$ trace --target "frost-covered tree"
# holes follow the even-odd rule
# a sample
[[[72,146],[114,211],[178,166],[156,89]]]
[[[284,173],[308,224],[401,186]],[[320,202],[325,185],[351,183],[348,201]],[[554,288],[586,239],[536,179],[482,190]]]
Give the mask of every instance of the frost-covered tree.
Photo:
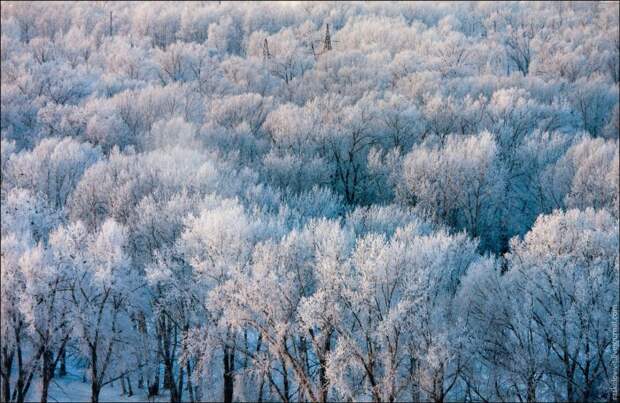
[[[205,322],[201,326],[203,330],[199,339],[206,345],[202,356],[198,357],[201,367],[207,373],[221,367],[222,375],[222,389],[216,396],[228,402],[234,398],[235,370],[239,332],[232,326],[230,314],[218,302],[218,289],[235,276],[246,271],[249,264],[253,244],[260,238],[263,225],[259,216],[251,216],[236,199],[219,199],[211,195],[204,200],[203,208],[197,216],[190,215],[186,223],[186,229],[180,237],[182,254],[195,271],[195,282],[190,290],[204,310]],[[222,367],[211,365],[210,360],[214,357],[220,358],[223,363]]]
[[[456,319],[452,313],[452,301],[458,288],[459,279],[476,257],[475,246],[462,235],[452,239],[444,234],[427,236],[414,226],[408,226],[397,230],[393,237],[387,242],[383,236],[371,234],[358,241],[352,255],[350,274],[337,274],[324,298],[335,303],[337,344],[329,359],[328,373],[342,398],[371,398],[375,401],[392,401],[406,399],[418,400],[424,398],[442,401],[452,391],[460,375],[459,339],[456,333],[450,332],[451,324],[456,324]],[[312,313],[320,318],[328,312],[322,312],[319,304]]]
[[[34,376],[41,364],[44,375],[41,400],[47,401],[47,388],[51,380],[51,373],[68,340],[67,334],[70,328],[67,311],[61,294],[66,285],[64,273],[50,261],[48,253],[43,249],[51,229],[58,224],[58,215],[48,207],[44,198],[36,196],[24,189],[13,188],[2,201],[2,281],[10,288],[2,288],[2,302],[3,306],[2,327],[3,344],[2,351],[2,362],[3,400],[21,402],[25,401]],[[13,368],[16,368],[16,379],[13,380]]]
[[[66,294],[71,285],[71,273],[67,271],[63,262],[55,262],[52,254],[39,244],[22,255],[18,264],[23,274],[24,289],[19,299],[19,306],[28,327],[33,348],[33,353],[40,357],[41,363],[41,402],[47,402],[50,384],[56,367],[64,353],[73,328],[70,308]]]
[[[106,220],[98,233],[88,234],[84,225],[79,222],[60,229],[54,240],[59,254],[72,272],[72,284],[69,299],[75,324],[74,330],[80,353],[87,361],[90,367],[91,401],[97,402],[102,387],[120,378],[126,371],[121,363],[123,359],[122,351],[127,336],[133,329],[130,322],[130,316],[138,301],[139,291],[143,286],[137,273],[132,268],[128,257],[124,249],[127,241],[126,229],[112,220]]]
[[[502,199],[503,181],[502,170],[498,160],[498,149],[494,138],[488,131],[476,136],[464,137],[450,136],[443,147],[431,147],[423,146],[416,148],[404,158],[401,178],[397,185],[396,191],[404,202],[417,207],[420,211],[441,223],[460,229],[465,229],[473,236],[483,238],[489,247],[494,247],[496,243],[499,209]]]
[[[573,210],[540,217],[523,240],[513,240],[508,258],[509,278],[516,277],[518,289],[531,301],[532,319],[536,325],[538,334],[544,339],[550,355],[547,370],[554,381],[553,390],[555,398],[589,400],[610,397],[610,378],[606,367],[607,357],[617,354],[609,331],[612,309],[618,302],[618,294],[615,285],[618,281],[618,221],[605,210],[596,211],[590,208],[583,211]]]
[[[14,155],[7,163],[7,181],[11,182],[11,186],[23,188],[44,196],[51,208],[62,210],[67,203],[72,192],[86,169],[101,158],[101,152],[87,143],[81,144],[69,138],[60,139],[54,138],[43,139],[31,152],[24,152]]]

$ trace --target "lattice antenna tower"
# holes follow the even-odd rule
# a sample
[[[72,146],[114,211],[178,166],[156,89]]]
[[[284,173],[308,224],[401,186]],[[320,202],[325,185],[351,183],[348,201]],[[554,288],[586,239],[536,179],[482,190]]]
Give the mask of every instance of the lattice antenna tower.
[[[329,24],[326,24],[326,29],[323,47],[323,52],[329,51],[332,50],[332,46],[330,33],[329,28]]]

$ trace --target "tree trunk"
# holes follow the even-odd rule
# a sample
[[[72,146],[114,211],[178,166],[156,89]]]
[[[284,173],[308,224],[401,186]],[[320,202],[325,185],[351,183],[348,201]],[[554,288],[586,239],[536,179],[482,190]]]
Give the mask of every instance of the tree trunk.
[[[148,382],[147,385],[148,393],[149,397],[159,395],[159,374],[157,374],[153,382]]]
[[[130,376],[127,376],[126,381],[127,379],[128,395],[129,397],[133,396],[133,392],[131,383],[131,379]]]
[[[234,386],[234,349],[232,352],[230,348],[225,347],[224,352],[224,403],[231,403],[233,398]]]
[[[439,403],[443,403],[445,398],[444,393],[444,366],[442,362],[439,367],[438,373],[435,374],[433,382],[433,401]]]
[[[10,392],[10,380],[13,363],[14,353],[12,350],[9,354],[8,347],[4,346],[2,348],[2,376],[0,380],[2,383],[2,393],[1,397],[3,402],[9,402],[11,397]]]
[[[176,387],[173,383],[173,385],[171,389],[171,403],[177,402],[181,402],[182,400],[183,389],[184,375],[183,369],[180,365],[179,367],[178,384]]]
[[[526,398],[527,402],[535,402],[536,400],[536,387],[535,383],[532,379],[528,379],[527,386],[527,394]]]
[[[99,401],[100,387],[98,383],[99,382],[92,382],[91,385],[91,403],[98,403]]]
[[[319,376],[321,387],[321,402],[323,403],[327,402],[328,397],[329,385],[329,379],[326,373],[326,357],[327,353],[330,349],[330,335],[328,335],[323,346],[324,350],[321,355],[320,361]]]
[[[3,376],[1,380],[2,384],[2,395],[1,397],[3,402],[9,402],[10,400],[10,391],[9,378]]]
[[[49,381],[42,380],[41,398],[40,401],[42,403],[47,403],[48,392],[49,388]]]
[[[261,381],[259,389],[259,398],[258,402],[262,403],[263,401],[263,393],[265,382],[265,375],[264,372],[261,376]],[[257,353],[260,352],[262,343],[262,332],[258,337],[256,351]]]
[[[163,385],[164,389],[168,389],[170,390],[174,388],[173,369],[173,363],[171,359],[167,358],[165,359],[164,360],[164,381]]]
[[[574,391],[572,381],[572,375],[569,370],[568,372],[567,370],[566,392],[567,396],[567,401],[574,401]]]
[[[280,358],[282,367],[283,385],[283,392],[285,400],[286,403],[290,402],[289,401],[289,386],[288,375],[288,371],[285,360],[281,355]]]
[[[41,381],[42,385],[40,403],[47,403],[48,397],[49,385],[52,379],[54,370],[53,359],[51,351],[47,350],[43,352],[42,369],[42,374]]]
[[[261,376],[261,380],[259,388],[259,395],[258,402],[261,403],[263,402],[263,394],[265,382],[265,377],[263,376],[265,375]]]
[[[20,384],[24,382],[20,380],[18,380],[18,383],[17,388],[14,392],[13,394],[14,396],[14,400],[18,403],[24,403],[25,399],[24,396],[23,385]],[[16,394],[16,399],[15,397]]]
[[[415,374],[414,367],[415,369],[415,360],[412,353],[409,350],[409,366],[408,370],[409,374],[409,378],[411,383],[411,400],[414,401],[419,401],[419,395],[416,393],[417,391],[415,379],[416,379]]]
[[[66,362],[66,350],[63,349],[63,351],[61,355],[60,361],[59,376],[61,376],[62,377],[67,375]]]
[[[94,345],[90,345],[91,365],[91,403],[98,403],[99,399],[100,386],[99,383],[97,366],[98,364],[98,359],[96,347]]]
[[[20,325],[14,329],[16,349],[17,367],[17,372],[18,372],[16,385],[12,394],[12,400],[18,403],[22,403],[24,402],[35,372],[30,367],[28,371],[24,371],[23,357],[21,343],[21,325]],[[38,360],[41,356],[44,350],[40,349],[36,352],[35,359]]]
[[[195,397],[192,383],[191,378],[191,369],[190,360],[188,359],[186,364],[187,380],[187,387],[189,395],[190,401],[192,403],[196,402],[195,401]]]

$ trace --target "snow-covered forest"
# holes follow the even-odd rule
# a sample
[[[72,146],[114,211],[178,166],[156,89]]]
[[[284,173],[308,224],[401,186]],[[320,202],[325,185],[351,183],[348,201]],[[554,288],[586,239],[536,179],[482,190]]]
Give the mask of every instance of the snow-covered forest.
[[[1,2],[1,401],[62,401],[57,392],[64,385],[64,400],[103,400],[192,402],[207,401],[612,401],[618,393],[619,209],[619,2],[477,3],[254,2],[130,3],[104,1],[75,3]]]

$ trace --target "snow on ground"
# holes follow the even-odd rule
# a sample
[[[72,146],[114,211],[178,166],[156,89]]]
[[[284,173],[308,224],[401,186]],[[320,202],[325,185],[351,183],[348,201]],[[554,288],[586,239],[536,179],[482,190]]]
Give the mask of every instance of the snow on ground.
[[[90,402],[90,382],[82,382],[82,374],[78,371],[71,371],[66,376],[54,378],[50,387],[48,402]],[[99,399],[100,403],[107,402],[148,402],[146,389],[139,389],[134,386],[134,395],[130,397],[122,395],[120,383],[118,381],[106,386],[101,391]],[[40,390],[41,386],[37,379],[35,379],[30,389],[27,401],[32,402],[40,402]],[[170,400],[167,390],[163,390],[160,395],[153,400],[155,402],[169,402]]]

